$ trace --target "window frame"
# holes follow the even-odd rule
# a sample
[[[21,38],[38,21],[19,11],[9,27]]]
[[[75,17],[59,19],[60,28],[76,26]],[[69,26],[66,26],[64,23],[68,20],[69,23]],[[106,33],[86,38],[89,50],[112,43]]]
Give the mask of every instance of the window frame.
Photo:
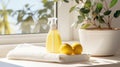
[[[37,43],[44,42],[47,35],[46,33],[44,34],[29,34],[15,35],[4,35],[0,36],[0,45],[3,44],[1,45],[6,44],[12,44],[25,43]]]
[[[74,37],[73,38],[73,33],[70,33],[74,30],[71,28],[71,22],[72,24],[73,20],[72,14],[69,13],[69,9],[72,3],[68,4],[63,3],[62,6],[58,7],[59,6],[59,2],[54,4],[56,5],[53,7],[57,7],[55,8],[56,12],[55,10],[56,16],[58,19],[58,29],[60,33],[62,40],[63,41],[72,41]],[[12,44],[27,43],[45,43],[47,35],[47,33],[43,33],[45,34],[29,34],[15,35],[0,35],[0,45],[3,44],[1,45],[6,44]],[[65,6],[67,7],[64,7]],[[62,16],[63,15],[65,16]]]
[[[45,42],[46,36],[47,38],[47,33],[43,33],[33,34],[29,33],[31,34],[18,34],[4,35],[0,35],[0,45],[3,44],[1,45],[6,44],[12,44],[25,43],[40,43]],[[57,9],[55,8],[57,5],[55,2],[54,5],[55,3],[54,7],[55,13],[54,11],[54,16],[58,16],[56,14]]]

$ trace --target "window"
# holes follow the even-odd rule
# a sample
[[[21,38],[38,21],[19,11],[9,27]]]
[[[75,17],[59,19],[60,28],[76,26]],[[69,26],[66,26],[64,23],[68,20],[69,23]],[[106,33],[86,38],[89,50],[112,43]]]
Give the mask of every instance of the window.
[[[69,13],[69,10],[72,5],[72,3],[67,4],[58,2],[58,8],[55,3],[54,7],[53,5],[54,13],[55,16],[57,12],[57,14],[58,18],[58,29],[61,35],[62,39],[62,40],[67,41],[74,39],[73,38],[73,33],[70,32],[74,32],[73,31],[71,27],[71,23],[74,21],[74,17]],[[29,43],[27,42],[31,43],[29,42],[34,43],[38,42],[36,43],[45,42],[46,38],[46,33],[45,32],[43,33],[40,32],[40,34],[25,34],[19,35],[17,34],[21,34],[20,33],[13,35],[0,35],[0,44],[4,44],[19,43]],[[16,1],[17,0],[13,1],[13,5],[16,6],[14,3],[17,3],[15,2],[19,3],[19,1],[28,1],[26,0],[22,0]],[[39,1],[40,2],[43,0],[34,0],[35,1]],[[33,0],[30,0],[29,1],[33,1]],[[9,1],[12,2],[12,0]],[[0,7],[1,9],[3,8],[1,7]],[[57,9],[57,10],[56,12],[56,7]],[[5,1],[7,0],[2,0]]]
[[[16,0],[0,0],[0,44],[4,44],[9,43],[7,44],[14,43],[20,43],[33,42],[31,43],[36,42],[44,42],[46,37],[46,33],[47,33],[49,29],[49,25],[47,25],[47,18],[56,16],[56,4],[51,0],[48,1],[50,2],[46,2],[42,0],[18,0],[20,1]]]
[[[49,29],[49,25],[47,25],[47,18],[52,17],[54,17],[54,2],[52,1],[46,2],[42,0],[18,0],[20,1],[14,0],[0,0],[1,1],[0,4],[0,34],[28,34],[33,33],[31,34],[36,33],[47,33]]]

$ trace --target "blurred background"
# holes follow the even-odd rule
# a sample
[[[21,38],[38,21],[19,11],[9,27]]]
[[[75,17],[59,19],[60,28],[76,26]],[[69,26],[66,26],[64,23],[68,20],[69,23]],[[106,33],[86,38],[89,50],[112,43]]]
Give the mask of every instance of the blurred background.
[[[0,33],[1,35],[18,34],[31,34],[36,33],[34,34],[39,33],[47,33],[49,29],[49,27],[47,23],[47,18],[55,16],[54,15],[54,2],[52,1],[47,2],[44,0],[45,1],[41,0],[18,0],[20,1],[16,0],[0,0]]]

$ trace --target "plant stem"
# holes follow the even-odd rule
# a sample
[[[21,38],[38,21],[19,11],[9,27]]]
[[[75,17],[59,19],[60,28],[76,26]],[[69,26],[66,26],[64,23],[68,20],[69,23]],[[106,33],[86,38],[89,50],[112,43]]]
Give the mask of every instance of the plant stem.
[[[107,24],[107,20],[104,16],[103,20],[104,19],[106,25],[109,25]]]
[[[110,16],[111,15],[109,15],[106,21],[109,29],[112,29],[111,24],[111,20],[112,20]],[[106,0],[105,1],[105,5],[106,9],[104,8],[106,10],[109,10],[108,4]]]
[[[106,12],[107,9],[104,7],[103,8]]]
[[[95,22],[95,20],[91,21],[93,22],[89,22],[96,27],[98,27]]]
[[[102,18],[104,19],[105,23],[107,23],[107,21],[106,17]]]
[[[110,18],[110,23],[112,23],[113,17]]]
[[[94,25],[96,27],[98,26],[96,24],[91,22],[93,26]]]
[[[101,29],[101,25],[99,25],[98,28]]]
[[[112,29],[111,26],[110,22],[109,24],[108,22],[108,28],[111,29]]]
[[[106,10],[109,10],[109,8],[106,0],[105,1]]]
[[[111,29],[112,29],[111,25],[110,16],[108,16],[108,28]]]

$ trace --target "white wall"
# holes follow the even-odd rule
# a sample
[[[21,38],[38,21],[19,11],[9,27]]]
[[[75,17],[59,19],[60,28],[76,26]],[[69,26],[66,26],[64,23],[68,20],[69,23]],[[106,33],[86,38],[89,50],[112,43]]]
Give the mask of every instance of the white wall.
[[[74,16],[73,15],[69,13],[69,10],[72,5],[72,3],[67,3],[69,4],[64,3],[60,3],[59,1],[58,9],[58,13],[59,11],[58,16],[58,28],[60,32],[62,39],[62,40],[66,41],[71,40],[73,40],[73,34],[71,24],[72,23],[74,19],[72,19],[70,18]]]

